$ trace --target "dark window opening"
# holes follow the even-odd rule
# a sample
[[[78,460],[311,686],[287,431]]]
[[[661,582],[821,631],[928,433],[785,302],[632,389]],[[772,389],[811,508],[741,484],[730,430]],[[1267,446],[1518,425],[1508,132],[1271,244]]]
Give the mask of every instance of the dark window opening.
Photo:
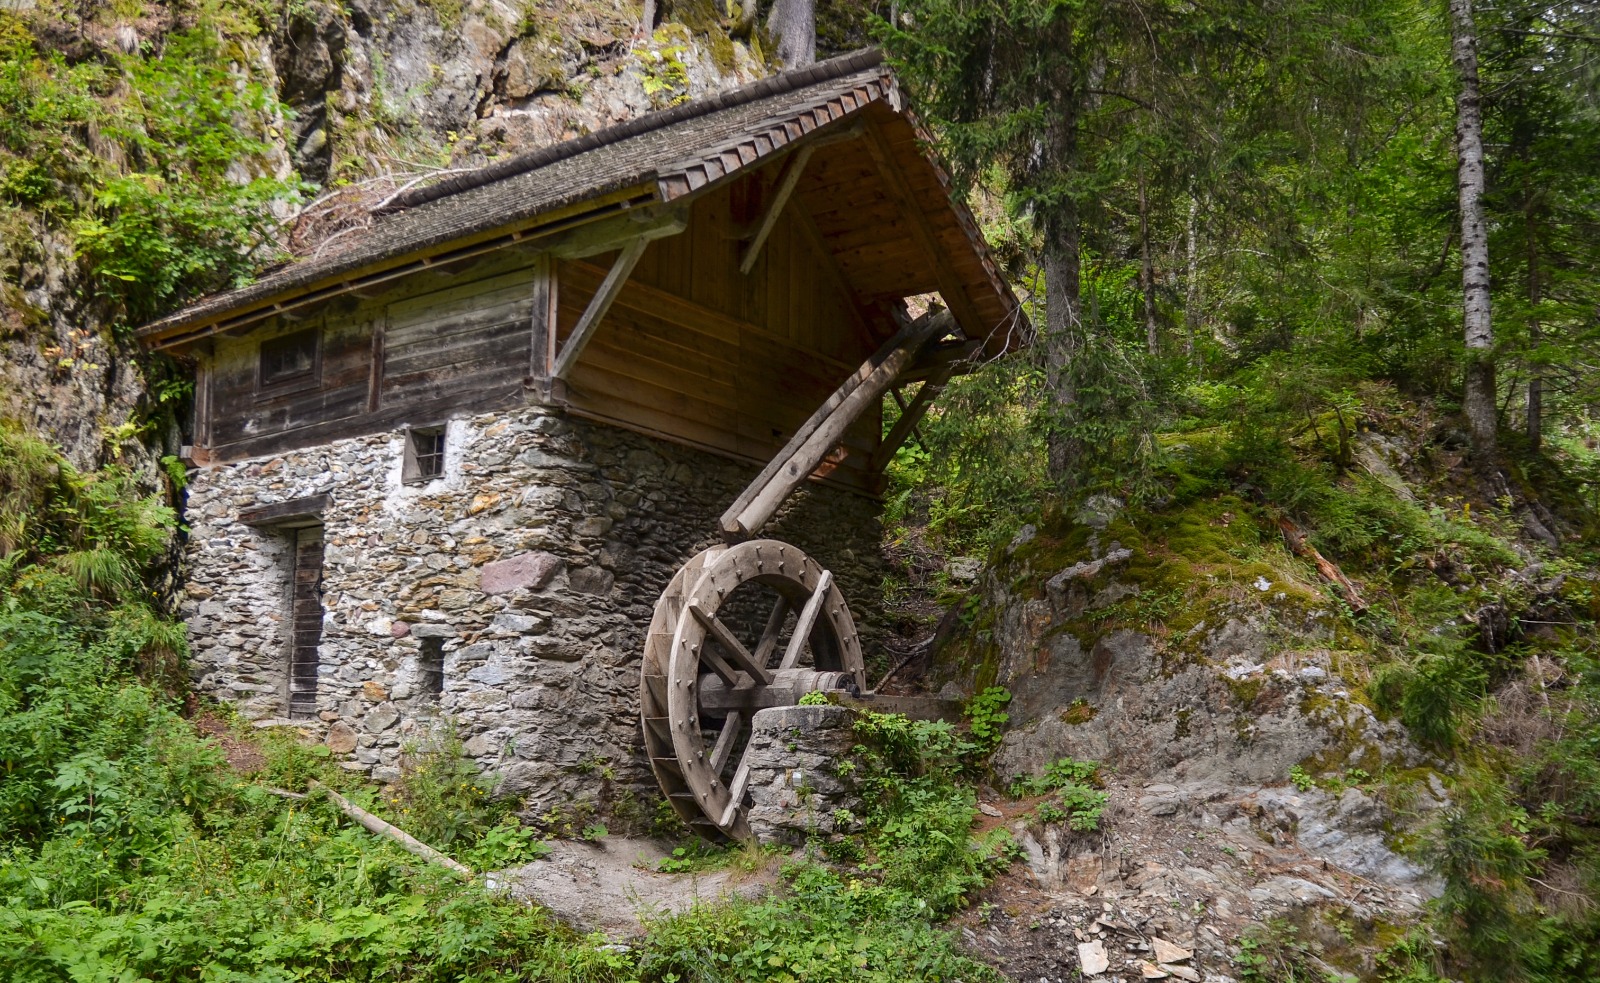
[[[318,347],[318,332],[314,329],[307,329],[262,342],[259,351],[259,383],[262,388],[281,386],[299,382],[314,381],[317,367]]]
[[[446,436],[444,427],[412,429],[408,431],[403,469],[403,482],[408,483],[419,483],[442,477],[445,469]]]
[[[437,698],[442,695],[444,687],[444,638],[430,637],[420,639],[421,647],[419,658],[419,684],[423,696],[429,698]]]

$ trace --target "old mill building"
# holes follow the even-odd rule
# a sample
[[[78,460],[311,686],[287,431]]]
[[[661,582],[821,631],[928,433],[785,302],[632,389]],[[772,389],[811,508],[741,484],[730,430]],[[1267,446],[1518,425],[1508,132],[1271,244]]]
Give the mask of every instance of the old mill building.
[[[718,517],[801,436],[831,445],[762,533],[793,543],[831,569],[871,641],[871,598],[881,582],[877,494],[885,461],[952,371],[1025,342],[1028,325],[875,52],[861,52],[686,104],[408,191],[365,228],[244,288],[211,296],[138,332],[143,344],[194,365],[196,388],[188,504],[188,620],[197,685],[257,720],[290,719],[314,729],[348,767],[392,779],[403,750],[447,720],[480,765],[539,811],[596,796],[600,773],[625,786],[649,781],[640,732],[639,664],[653,604],[683,562],[729,531]],[[834,434],[827,418],[851,383],[893,353],[892,386],[924,382],[901,426],[885,436],[878,398]],[[911,336],[905,299],[935,294],[948,310],[943,329]]]

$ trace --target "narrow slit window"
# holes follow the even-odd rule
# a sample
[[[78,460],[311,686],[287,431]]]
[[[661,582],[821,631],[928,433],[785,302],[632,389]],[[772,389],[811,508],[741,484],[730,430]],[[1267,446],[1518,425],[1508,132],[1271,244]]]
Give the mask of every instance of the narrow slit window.
[[[322,594],[323,538],[320,525],[292,531],[291,609],[287,689],[289,717],[299,719],[315,717],[317,707],[320,645],[323,625]]]
[[[314,329],[307,329],[262,342],[259,351],[259,384],[261,388],[286,387],[315,381],[318,356],[318,332]]]
[[[445,469],[446,429],[442,427],[415,428],[408,431],[405,449],[405,458],[403,468],[403,480],[407,483],[420,483],[443,477]]]
[[[444,638],[421,638],[421,649],[419,657],[419,684],[422,695],[427,698],[436,699],[442,695],[444,687]]]

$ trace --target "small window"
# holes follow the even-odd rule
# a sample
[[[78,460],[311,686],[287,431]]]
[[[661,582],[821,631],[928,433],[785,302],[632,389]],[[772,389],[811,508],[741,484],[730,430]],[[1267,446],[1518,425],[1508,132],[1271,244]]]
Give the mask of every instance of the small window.
[[[318,349],[318,332],[314,329],[308,329],[261,342],[259,354],[259,385],[263,388],[273,388],[314,381],[316,376]]]
[[[408,483],[421,483],[444,476],[446,437],[445,427],[435,427],[410,429],[407,433],[403,466],[403,482]]]
[[[443,651],[444,639],[436,637],[421,638],[421,649],[419,657],[419,685],[422,695],[427,698],[435,699],[442,695],[444,687],[444,655]]]

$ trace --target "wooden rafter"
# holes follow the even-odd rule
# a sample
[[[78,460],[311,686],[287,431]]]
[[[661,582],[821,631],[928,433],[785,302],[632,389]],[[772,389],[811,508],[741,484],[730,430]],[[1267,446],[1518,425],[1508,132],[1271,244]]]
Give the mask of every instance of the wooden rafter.
[[[650,241],[640,236],[631,241],[621,252],[556,357],[551,373],[552,379],[565,379],[588,343]]]
[[[983,337],[990,326],[983,322],[959,278],[946,262],[945,251],[939,244],[931,222],[908,185],[902,172],[894,163],[891,151],[879,128],[868,124],[866,146],[879,174],[890,191],[900,211],[909,219],[913,236],[922,248],[935,272],[940,294],[949,306],[962,330],[970,337]]]

